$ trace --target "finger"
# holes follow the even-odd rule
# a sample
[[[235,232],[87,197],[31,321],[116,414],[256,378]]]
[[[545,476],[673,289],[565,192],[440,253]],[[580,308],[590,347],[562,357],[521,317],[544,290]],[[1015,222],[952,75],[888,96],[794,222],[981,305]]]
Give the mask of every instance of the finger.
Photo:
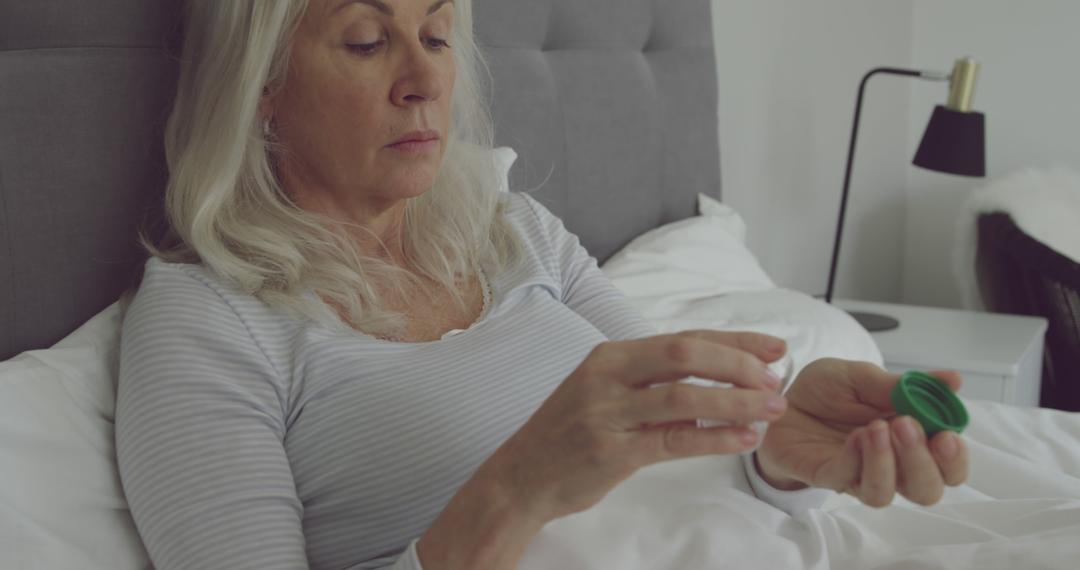
[[[746,424],[756,421],[773,421],[781,417],[787,407],[784,396],[760,390],[708,387],[674,383],[646,390],[633,391],[626,397],[624,417],[631,426],[646,423],[659,423],[699,419],[719,420],[739,424]]]
[[[607,370],[625,384],[634,387],[675,381],[691,376],[731,383],[746,388],[771,390],[779,385],[779,380],[764,363],[749,353],[742,350],[689,335],[676,333],[606,344],[600,359],[613,363],[614,369]]]
[[[858,482],[861,472],[861,460],[860,442],[865,435],[866,428],[859,428],[848,434],[839,456],[829,462],[815,475],[816,479],[811,482],[814,486],[832,489],[838,492],[849,492]]]
[[[876,420],[869,425],[862,447],[862,472],[859,487],[859,498],[868,505],[875,507],[883,507],[890,504],[895,493],[896,477],[896,471],[895,460],[890,438],[888,426],[884,421]]]
[[[940,500],[944,492],[944,483],[941,471],[927,444],[925,434],[919,423],[909,416],[900,416],[890,422],[892,436],[891,441],[895,449],[901,483],[899,492],[914,503],[926,506],[934,504]]]
[[[955,371],[933,371],[928,374],[944,382],[954,392],[958,392],[963,383],[961,375]]]
[[[711,342],[722,344],[748,352],[765,362],[769,363],[779,359],[787,352],[786,342],[780,338],[765,334],[753,332],[734,332],[700,329],[696,330],[684,331],[683,334]]]
[[[963,484],[968,479],[969,465],[969,458],[967,448],[962,437],[952,431],[945,431],[934,435],[930,442],[930,448],[940,470],[944,483],[950,486],[957,486]]]
[[[891,391],[900,378],[899,374],[889,372],[870,362],[848,361],[838,361],[836,374],[843,374],[847,383],[855,392],[859,401],[876,409],[885,411],[893,409],[891,401]]]
[[[668,427],[645,430],[638,432],[635,444],[645,456],[644,464],[680,458],[708,455],[743,453],[753,448],[758,442],[758,434],[751,428],[744,426],[701,428],[672,426]]]
[[[871,363],[865,362],[849,362],[845,371],[857,391],[860,400],[882,410],[893,410],[891,397],[892,391],[903,375],[886,371]],[[936,371],[930,374],[943,381],[954,391],[958,390],[962,382],[958,373],[949,371]]]

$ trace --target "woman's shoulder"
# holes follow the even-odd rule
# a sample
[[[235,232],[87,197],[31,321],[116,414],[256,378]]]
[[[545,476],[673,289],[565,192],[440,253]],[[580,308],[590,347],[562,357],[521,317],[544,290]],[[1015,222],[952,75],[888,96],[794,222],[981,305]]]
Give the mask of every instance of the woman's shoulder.
[[[224,297],[238,292],[233,291],[213,275],[204,265],[195,263],[176,263],[163,260],[157,257],[151,256],[144,264],[143,276],[137,294],[148,294],[164,292],[185,292],[189,295],[211,297]]]
[[[224,378],[214,374],[228,368],[230,378],[249,387],[270,384],[282,394],[291,380],[292,356],[279,337],[292,331],[257,307],[257,301],[252,295],[249,302],[223,285],[201,264],[167,262],[153,257],[145,262],[143,280],[123,316],[120,339],[120,385],[128,390],[179,378],[190,388],[192,380]],[[269,401],[266,410],[281,410],[276,401]]]
[[[579,238],[567,229],[563,221],[545,205],[543,197],[539,199],[524,193],[511,193],[507,212],[512,224],[516,225],[526,241],[530,243],[541,257],[551,257],[558,258],[576,252],[580,242]]]
[[[553,227],[562,225],[560,220],[539,200],[523,192],[511,192],[506,194],[504,211],[507,218],[512,225],[518,228],[521,233],[527,240],[532,241],[539,239],[546,241],[550,240]]]
[[[545,214],[551,215],[549,211],[535,198],[524,192],[504,192],[504,204],[508,215],[516,216],[535,219],[539,215]]]
[[[196,263],[173,263],[152,256],[145,262],[142,280],[128,310],[145,315],[151,314],[160,319],[196,315],[213,315],[219,318],[233,314],[239,320],[247,320],[255,313],[261,313],[267,310],[264,304],[252,295],[243,292],[220,279],[204,265]]]
[[[264,346],[281,346],[281,337],[295,334],[299,324],[272,310],[257,298],[225,283],[202,264],[168,262],[152,256],[145,263],[143,279],[124,315],[121,339],[125,349],[130,349],[132,344],[159,349],[158,341],[164,333],[169,338],[199,339],[198,343],[210,342],[223,351],[254,351],[270,362],[274,370],[288,370],[288,352],[264,350]]]

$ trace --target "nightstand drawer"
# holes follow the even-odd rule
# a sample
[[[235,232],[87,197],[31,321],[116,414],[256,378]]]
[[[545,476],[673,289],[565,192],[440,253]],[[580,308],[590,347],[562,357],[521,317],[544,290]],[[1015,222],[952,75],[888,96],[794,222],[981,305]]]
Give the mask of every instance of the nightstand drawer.
[[[1006,379],[1002,376],[972,372],[958,371],[963,376],[963,383],[959,394],[962,398],[980,400],[988,400],[998,402],[1006,402],[1005,392],[1006,386]],[[885,368],[891,372],[902,373],[912,370],[930,371],[918,366],[887,362]]]
[[[842,300],[837,302],[845,310],[884,314],[897,319],[900,324],[898,328],[871,333],[889,370],[900,372],[908,370],[956,370],[965,377],[960,396],[972,399],[987,400],[1022,406],[1039,406],[1042,360],[1047,322],[1044,318],[885,303],[876,303]]]

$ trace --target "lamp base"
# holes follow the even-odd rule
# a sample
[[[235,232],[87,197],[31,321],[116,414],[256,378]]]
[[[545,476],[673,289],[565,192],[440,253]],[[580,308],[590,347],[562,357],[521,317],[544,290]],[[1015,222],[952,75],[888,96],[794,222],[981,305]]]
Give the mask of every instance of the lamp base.
[[[899,320],[885,315],[871,313],[852,311],[847,311],[856,321],[868,331],[875,332],[894,329],[899,327]]]

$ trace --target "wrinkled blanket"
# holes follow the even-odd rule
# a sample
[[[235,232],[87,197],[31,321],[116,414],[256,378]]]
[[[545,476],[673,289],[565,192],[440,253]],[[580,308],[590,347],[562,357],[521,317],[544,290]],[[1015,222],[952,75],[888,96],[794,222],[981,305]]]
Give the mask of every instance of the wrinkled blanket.
[[[834,494],[822,508],[792,517],[752,496],[738,457],[722,456],[685,459],[654,465],[641,470],[619,486],[593,509],[550,522],[528,549],[519,567],[523,570],[623,569],[807,568],[845,570],[889,569],[1034,568],[1072,569],[1080,567],[1080,414],[969,401],[972,422],[965,434],[973,460],[968,484],[948,490],[940,504],[924,508],[898,497],[889,508],[868,508],[846,495]]]

